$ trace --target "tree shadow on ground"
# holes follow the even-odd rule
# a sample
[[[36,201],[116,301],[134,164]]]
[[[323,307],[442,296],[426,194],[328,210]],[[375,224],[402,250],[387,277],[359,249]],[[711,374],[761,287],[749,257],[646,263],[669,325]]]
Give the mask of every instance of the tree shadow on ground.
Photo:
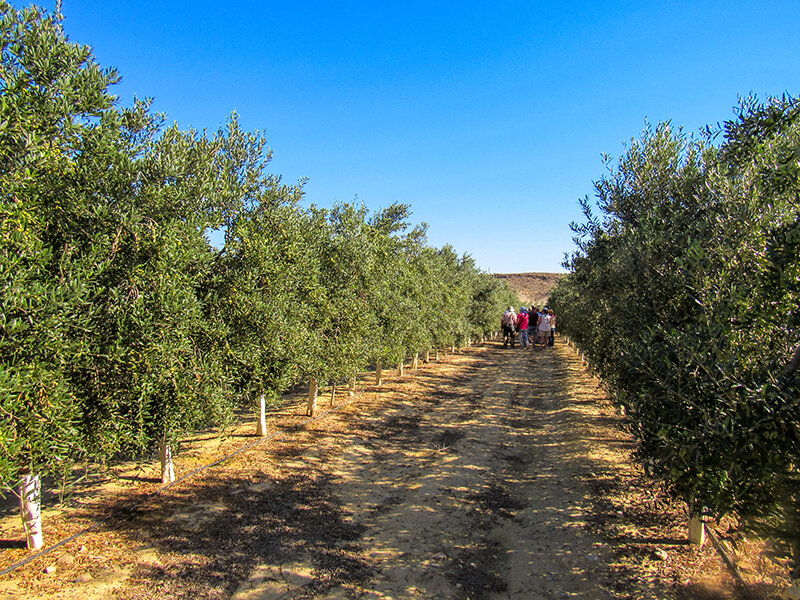
[[[173,494],[128,509],[123,499],[116,507],[117,515],[104,525],[139,545],[144,544],[166,558],[160,561],[139,563],[134,574],[141,587],[175,598],[229,598],[258,565],[305,564],[314,568],[314,578],[297,597],[312,596],[332,587],[362,583],[371,577],[371,567],[353,549],[352,544],[363,532],[363,526],[349,521],[331,491],[328,477],[312,477],[301,473],[282,478],[272,478],[254,482],[249,479],[212,476],[184,486]]]

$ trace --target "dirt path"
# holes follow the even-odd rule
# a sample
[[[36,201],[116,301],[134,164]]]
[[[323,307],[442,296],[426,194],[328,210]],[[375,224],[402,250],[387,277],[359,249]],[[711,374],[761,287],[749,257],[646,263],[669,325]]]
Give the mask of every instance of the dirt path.
[[[568,413],[560,409],[565,396],[565,373],[553,352],[510,351],[482,358],[480,367],[465,367],[466,375],[443,399],[399,409],[386,423],[399,425],[397,434],[364,441],[342,457],[336,468],[343,478],[340,495],[345,507],[367,528],[361,539],[369,555],[375,558],[377,574],[371,586],[379,598],[411,598],[486,597],[495,593],[504,598],[558,597],[571,591],[582,597],[602,597],[600,583],[594,575],[601,561],[602,544],[581,525],[587,490],[573,475],[577,469],[590,470],[578,460],[574,435],[570,435]]]
[[[664,502],[630,462],[631,442],[618,428],[619,418],[567,345],[545,350],[505,349],[491,343],[425,367],[361,395],[340,411],[276,442],[265,444],[109,521],[102,528],[0,581],[0,598],[232,598],[236,600],[274,600],[285,598],[441,599],[636,598],[733,598],[731,582],[712,549],[687,546],[680,508]],[[106,510],[131,502],[132,493],[104,500]],[[274,418],[286,425],[299,422],[299,409]],[[0,556],[6,564],[15,557],[7,552]]]

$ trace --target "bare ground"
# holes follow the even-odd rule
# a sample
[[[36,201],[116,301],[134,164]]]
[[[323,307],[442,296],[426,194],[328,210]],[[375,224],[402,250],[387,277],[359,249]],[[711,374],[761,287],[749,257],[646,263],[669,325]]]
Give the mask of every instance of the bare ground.
[[[546,306],[551,291],[558,281],[563,275],[562,273],[547,273],[532,272],[528,273],[496,274],[495,277],[505,280],[511,290],[517,294],[521,302],[527,306],[535,306],[539,308]]]
[[[769,598],[776,588],[763,582],[737,588],[712,546],[697,548],[687,544],[683,509],[668,502],[629,459],[634,444],[619,428],[620,418],[579,360],[562,342],[553,349],[509,349],[490,343],[391,379],[379,388],[367,388],[351,401],[345,394],[335,399],[341,410],[305,425],[299,403],[271,416],[270,427],[289,431],[155,496],[154,465],[128,470],[93,493],[78,495],[70,507],[48,515],[45,534],[50,542],[82,529],[104,515],[113,515],[96,529],[0,579],[0,598],[83,598],[276,600],[280,598],[372,599],[415,598],[474,600],[559,598],[620,599],[699,599]],[[252,440],[250,423],[227,436],[199,436],[184,447],[178,467],[181,473],[207,463]],[[17,543],[20,533],[13,519],[0,522],[0,570],[28,555]]]

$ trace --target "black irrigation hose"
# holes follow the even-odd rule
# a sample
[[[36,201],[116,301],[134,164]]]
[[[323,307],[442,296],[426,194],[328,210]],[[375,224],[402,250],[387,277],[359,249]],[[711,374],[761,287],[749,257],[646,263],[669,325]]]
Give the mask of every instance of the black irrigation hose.
[[[316,416],[308,418],[300,423],[288,427],[256,440],[211,463],[200,467],[183,475],[177,479],[140,498],[131,504],[116,510],[103,519],[47,548],[36,553],[0,571],[0,577],[11,572],[94,530],[114,518],[154,498],[170,488],[200,472],[220,464],[264,442],[276,439],[285,434],[303,429],[308,425],[325,417],[332,413],[336,412],[354,402],[367,391],[377,386],[368,386],[347,401]]]
[[[708,525],[705,525],[705,530],[708,536],[718,553],[740,587],[746,587],[746,583],[736,562],[729,554],[718,538],[713,528]]]

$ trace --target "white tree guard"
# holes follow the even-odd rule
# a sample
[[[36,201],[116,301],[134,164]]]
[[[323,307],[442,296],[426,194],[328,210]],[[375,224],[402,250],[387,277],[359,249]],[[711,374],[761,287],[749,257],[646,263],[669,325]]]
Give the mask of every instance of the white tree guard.
[[[703,520],[699,517],[694,516],[689,521],[689,540],[691,544],[703,546],[706,540],[706,533]]]
[[[308,400],[306,413],[308,417],[314,416],[317,406],[318,388],[318,384],[317,379],[313,378],[309,380],[308,396]]]
[[[264,395],[261,395],[259,399],[259,410],[257,426],[256,431],[256,435],[260,437],[264,437],[267,435],[266,416],[266,400]]]
[[[800,600],[800,579],[794,579],[789,587],[783,591],[780,597],[783,600]]]
[[[161,469],[161,480],[164,484],[173,482],[175,479],[175,474],[173,461],[172,457],[171,448],[167,441],[166,437],[163,437],[160,445],[159,454]]]
[[[27,547],[31,550],[37,550],[43,547],[43,537],[41,517],[41,481],[38,474],[24,473],[21,477],[19,487],[20,506],[22,522],[26,537]]]

